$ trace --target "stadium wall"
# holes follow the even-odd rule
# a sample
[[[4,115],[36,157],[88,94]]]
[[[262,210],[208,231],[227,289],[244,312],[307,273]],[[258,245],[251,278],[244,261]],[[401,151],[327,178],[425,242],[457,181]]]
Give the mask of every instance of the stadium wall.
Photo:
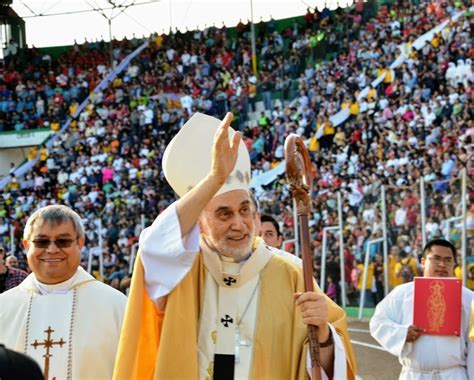
[[[0,150],[0,178],[8,176],[10,169],[10,164],[13,163],[15,164],[15,167],[17,167],[26,160],[27,155],[29,148],[24,147],[20,148],[9,148]]]

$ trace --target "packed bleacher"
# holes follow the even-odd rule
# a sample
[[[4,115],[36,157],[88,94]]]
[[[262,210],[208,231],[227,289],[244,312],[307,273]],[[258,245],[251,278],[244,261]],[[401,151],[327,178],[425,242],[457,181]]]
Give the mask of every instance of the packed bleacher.
[[[161,161],[167,142],[195,111],[222,118],[228,110],[235,114],[234,128],[241,130],[250,153],[254,177],[279,165],[283,159],[283,143],[289,132],[304,136],[317,171],[312,194],[311,234],[315,257],[315,270],[319,270],[323,227],[338,224],[337,192],[342,192],[347,285],[351,296],[360,288],[361,259],[367,240],[381,236],[380,188],[386,185],[390,247],[395,247],[390,271],[393,275],[397,263],[420,253],[421,245],[419,180],[422,176],[427,186],[427,231],[429,238],[444,235],[444,221],[459,215],[461,200],[461,168],[467,169],[469,195],[468,208],[469,253],[473,256],[474,226],[473,164],[474,136],[472,97],[474,47],[470,18],[461,16],[419,48],[412,46],[416,39],[459,11],[469,12],[468,3],[448,1],[420,1],[379,7],[375,15],[352,8],[332,12],[312,10],[280,29],[277,21],[257,24],[258,76],[252,72],[250,27],[240,22],[235,29],[215,28],[150,37],[148,47],[106,89],[94,93],[89,104],[74,118],[78,106],[111,70],[105,42],[77,44],[56,59],[33,48],[7,58],[0,80],[0,131],[49,128],[56,134],[67,118],[74,117],[69,128],[49,149],[43,146],[30,150],[30,160],[39,155],[38,165],[21,179],[12,175],[0,198],[0,242],[10,248],[10,227],[14,227],[15,251],[23,267],[27,266],[20,245],[24,221],[37,207],[64,202],[83,216],[88,237],[83,262],[86,266],[88,251],[103,241],[105,280],[117,288],[127,275],[131,252],[144,225],[149,223],[175,199],[162,174]],[[292,202],[282,175],[258,194],[262,210],[280,220],[286,240],[294,238]],[[333,234],[329,240],[328,276],[339,281],[338,241]],[[116,64],[143,42],[135,39],[113,42],[113,57]],[[374,246],[372,268],[377,285],[367,284],[367,288],[378,288],[383,282],[378,246]],[[340,110],[348,109],[349,117],[336,126],[329,119]],[[389,66],[404,52],[406,61],[393,70]],[[453,227],[450,237],[460,248],[460,232]],[[371,87],[372,81],[385,74],[381,84]],[[393,276],[391,287],[401,281],[401,276]],[[369,85],[367,97],[358,96]],[[98,270],[98,260],[94,260],[92,270]]]

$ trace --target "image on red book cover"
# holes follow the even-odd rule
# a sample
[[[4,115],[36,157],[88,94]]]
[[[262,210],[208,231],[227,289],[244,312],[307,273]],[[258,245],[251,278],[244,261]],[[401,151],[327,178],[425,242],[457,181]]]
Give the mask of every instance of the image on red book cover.
[[[432,277],[428,278],[420,277],[415,277],[414,282],[414,311],[413,324],[426,330],[424,334],[433,335],[443,335],[460,336],[462,303],[462,281],[455,278],[442,278]]]

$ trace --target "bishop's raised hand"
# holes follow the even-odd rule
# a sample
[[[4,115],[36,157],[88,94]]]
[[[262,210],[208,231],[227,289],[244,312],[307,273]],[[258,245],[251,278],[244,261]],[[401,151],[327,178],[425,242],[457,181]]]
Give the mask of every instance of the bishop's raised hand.
[[[236,164],[238,156],[238,152],[241,136],[239,132],[235,133],[232,139],[229,138],[229,128],[233,118],[233,113],[227,113],[224,119],[218,128],[214,138],[214,143],[212,151],[212,160],[210,176],[215,177],[219,182],[223,184],[231,173]]]

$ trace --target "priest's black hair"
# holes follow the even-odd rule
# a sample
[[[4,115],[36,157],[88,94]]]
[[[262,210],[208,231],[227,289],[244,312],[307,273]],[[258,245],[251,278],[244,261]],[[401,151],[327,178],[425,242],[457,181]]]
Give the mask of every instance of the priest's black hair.
[[[454,261],[456,264],[457,262],[457,255],[455,246],[449,241],[444,239],[432,239],[434,240],[429,241],[425,246],[422,253],[422,257],[426,257],[427,254],[431,252],[431,248],[434,246],[440,246],[450,248],[451,251],[453,255]]]
[[[273,224],[275,229],[277,233],[277,237],[283,236],[280,230],[280,227],[277,221],[271,216],[267,214],[263,214],[260,219],[262,223],[265,222],[269,222]]]

